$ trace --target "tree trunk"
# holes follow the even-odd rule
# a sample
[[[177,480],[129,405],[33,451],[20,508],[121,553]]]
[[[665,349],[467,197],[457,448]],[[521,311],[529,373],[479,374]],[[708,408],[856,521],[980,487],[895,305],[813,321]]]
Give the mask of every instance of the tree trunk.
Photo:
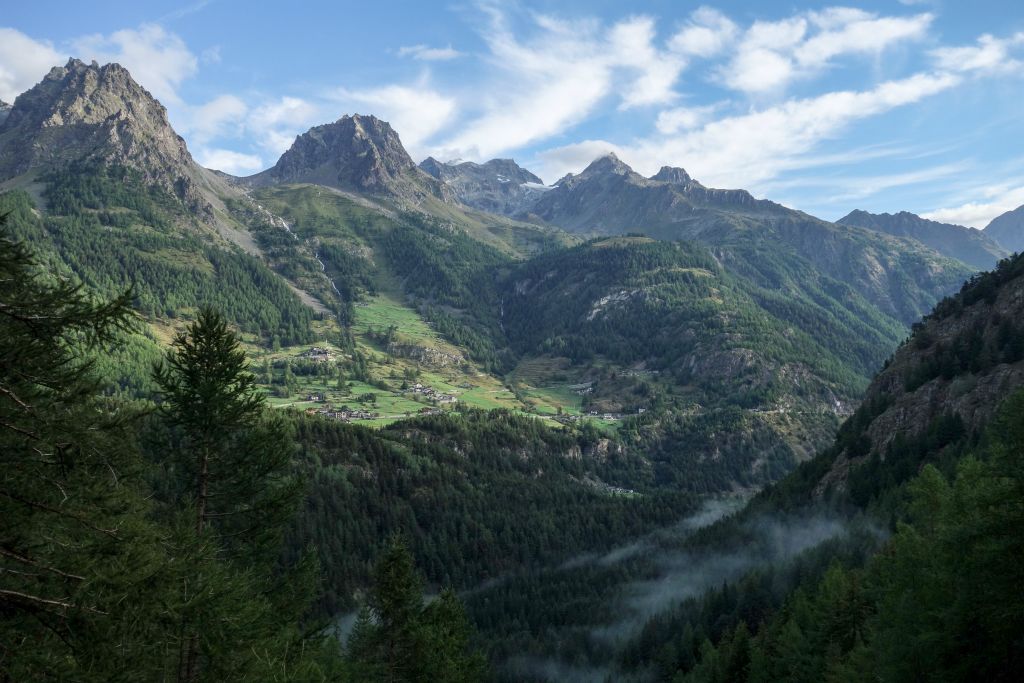
[[[196,529],[197,537],[201,535],[205,528],[208,493],[209,467],[209,448],[204,444],[200,452],[199,473],[197,485],[197,497],[196,506],[197,510]],[[184,683],[194,683],[198,677],[198,634],[192,633],[186,637],[187,639],[184,645],[183,667],[179,667],[179,682]]]
[[[198,483],[197,502],[197,535],[199,535],[204,531],[207,500],[208,496],[208,484],[209,474],[208,470],[209,450],[204,444],[200,457],[200,466]]]

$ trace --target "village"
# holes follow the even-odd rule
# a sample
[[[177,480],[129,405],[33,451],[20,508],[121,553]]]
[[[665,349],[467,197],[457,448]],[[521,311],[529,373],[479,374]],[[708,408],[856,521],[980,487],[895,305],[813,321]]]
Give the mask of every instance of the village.
[[[297,357],[315,362],[322,363],[329,362],[335,359],[335,354],[331,349],[323,347],[314,346],[306,351],[297,354]]]
[[[402,394],[409,393],[424,397],[430,400],[435,401],[440,404],[456,403],[457,399],[454,395],[445,394],[423,384],[417,383],[412,386],[403,390]]]

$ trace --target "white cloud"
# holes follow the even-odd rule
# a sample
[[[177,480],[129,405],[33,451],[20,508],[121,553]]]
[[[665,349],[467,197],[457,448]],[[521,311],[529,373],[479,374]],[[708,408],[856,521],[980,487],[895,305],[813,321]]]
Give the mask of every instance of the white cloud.
[[[797,48],[794,55],[798,64],[811,68],[826,64],[834,57],[844,54],[870,54],[879,53],[891,45],[906,40],[916,40],[924,37],[933,20],[933,15],[927,13],[909,17],[877,17],[858,10],[835,9],[811,14],[811,22],[824,29]]]
[[[238,176],[246,176],[264,169],[263,160],[257,155],[241,153],[232,150],[200,147],[197,151],[195,156],[199,164],[205,167]]]
[[[211,139],[220,136],[238,132],[248,112],[248,107],[245,102],[235,95],[222,95],[206,103],[188,111],[184,118],[183,132],[187,133],[192,140],[199,144],[205,144]]]
[[[663,104],[678,98],[672,88],[685,65],[684,60],[671,53],[658,50],[654,45],[656,30],[654,20],[648,17],[635,17],[614,25],[608,35],[610,65],[617,65],[628,68],[629,72],[625,77],[625,84],[621,89],[621,110],[652,104]]]
[[[685,107],[679,107],[661,111],[656,119],[655,126],[660,133],[668,135],[674,134],[680,131],[693,129],[706,122],[717,108],[713,106]]]
[[[554,182],[571,172],[577,172],[589,165],[592,161],[609,153],[614,153],[621,158],[626,152],[616,144],[602,140],[585,140],[574,144],[547,150],[537,155],[542,167],[541,177],[547,178]]]
[[[266,103],[252,110],[246,121],[246,130],[255,137],[258,144],[270,153],[280,155],[290,147],[297,135],[305,131],[311,125],[325,122],[319,120],[322,110],[315,104],[300,98],[285,96],[274,101]]]
[[[669,49],[683,55],[707,58],[717,55],[733,42],[738,32],[738,27],[733,21],[720,12],[710,7],[700,7],[691,14],[690,21],[669,40]]]
[[[718,68],[719,78],[727,87],[750,94],[781,93],[792,81],[813,76],[829,66],[835,58],[844,55],[874,55],[900,42],[924,37],[934,18],[927,13],[906,17],[881,17],[857,9],[845,8],[832,8],[817,12],[808,12],[777,21],[757,21],[746,30],[738,42],[736,51],[730,62]]]
[[[398,49],[397,53],[399,57],[410,57],[417,60],[424,61],[445,61],[457,58],[464,55],[450,46],[442,48],[431,47],[423,44],[404,46]]]
[[[656,34],[653,19],[641,16],[628,18],[607,26],[596,20],[567,21],[546,15],[531,15],[532,34],[522,39],[513,33],[504,12],[491,4],[482,7],[491,20],[482,35],[488,46],[487,62],[492,68],[487,93],[474,92],[471,105],[476,108],[459,132],[435,147],[446,155],[482,159],[562,133],[588,117],[604,99],[616,95],[620,109],[667,103],[678,97],[673,88],[685,63],[681,56],[655,46]]]
[[[354,111],[359,108],[369,107],[369,112],[387,120],[399,134],[404,146],[416,157],[421,154],[424,142],[451,120],[456,110],[455,100],[428,89],[423,85],[416,87],[393,85],[365,90],[352,90],[340,89],[333,95],[345,110]]]
[[[991,73],[1020,71],[1024,65],[1021,61],[1011,56],[1012,48],[1024,45],[1024,31],[1005,39],[1000,39],[988,34],[980,36],[975,46],[946,47],[933,50],[931,54],[938,68],[955,72],[976,72]]]
[[[166,105],[172,106],[183,104],[176,90],[184,80],[197,72],[198,61],[179,36],[156,24],[145,24],[136,29],[123,29],[106,36],[97,34],[81,37],[72,42],[73,49],[84,61],[95,60],[100,63],[117,62],[129,70],[138,82]]]
[[[985,227],[995,218],[1002,214],[1015,209],[1024,204],[1024,186],[1008,187],[1002,185],[983,189],[978,193],[990,201],[977,201],[965,203],[958,206],[938,209],[922,214],[923,217],[938,221],[970,226],[981,229]]]
[[[50,42],[36,40],[12,28],[0,28],[0,99],[10,103],[22,92],[30,88],[40,81],[52,67],[62,65],[67,61],[68,57],[53,47]]]
[[[746,114],[724,117],[677,136],[660,135],[625,145],[604,144],[615,148],[618,155],[642,174],[649,175],[665,164],[683,166],[701,181],[713,186],[742,187],[753,188],[787,170],[801,167],[804,156],[824,140],[836,137],[850,124],[950,89],[960,82],[960,78],[952,74],[917,74],[908,78],[883,83],[869,90],[833,92],[810,98],[790,100],[778,105]],[[569,145],[541,156],[543,161],[568,159],[576,145]],[[587,141],[586,145],[593,146],[596,141]]]

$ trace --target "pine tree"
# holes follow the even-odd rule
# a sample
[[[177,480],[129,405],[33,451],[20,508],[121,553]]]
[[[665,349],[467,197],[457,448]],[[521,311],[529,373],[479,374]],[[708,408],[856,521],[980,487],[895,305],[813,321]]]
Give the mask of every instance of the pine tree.
[[[423,602],[423,581],[415,569],[412,557],[401,538],[392,540],[374,570],[374,584],[370,593],[369,606],[362,610],[348,642],[348,660],[350,670],[355,680],[380,681],[399,683],[418,681],[450,681],[454,683],[470,683],[487,679],[487,665],[482,655],[471,649],[472,628],[454,591],[445,590],[438,599],[425,608]]]
[[[402,540],[394,539],[375,568],[373,590],[370,597],[370,604],[379,626],[378,636],[384,669],[384,681],[404,681],[415,680],[414,671],[424,654],[422,644],[421,623],[423,582],[416,572],[412,557]]]
[[[154,379],[161,391],[160,413],[171,428],[168,456],[177,475],[180,496],[191,503],[189,525],[176,524],[177,538],[186,559],[181,564],[184,607],[181,613],[181,638],[178,661],[178,680],[197,681],[203,668],[220,678],[239,676],[257,663],[239,659],[238,653],[261,648],[260,663],[275,661],[274,650],[286,648],[310,595],[287,606],[276,603],[271,596],[290,586],[273,584],[273,560],[279,551],[284,525],[294,511],[300,489],[291,469],[293,441],[284,421],[269,414],[236,335],[218,313],[203,308],[194,323],[176,337],[165,362],[154,369]]]
[[[487,668],[486,661],[482,654],[471,648],[473,630],[462,605],[453,590],[445,589],[438,598],[427,606],[424,613],[426,640],[425,652],[428,660],[425,664],[433,680],[455,683],[470,683],[485,680]]]
[[[144,519],[146,507],[132,480],[142,464],[125,428],[128,410],[115,411],[100,396],[102,384],[95,371],[95,352],[133,325],[129,292],[108,301],[94,301],[77,286],[44,273],[27,247],[10,239],[5,228],[0,225],[0,680],[105,680],[130,660],[139,671],[146,670],[149,643],[141,642],[138,625],[154,618],[149,611],[158,589],[161,558],[153,529]]]

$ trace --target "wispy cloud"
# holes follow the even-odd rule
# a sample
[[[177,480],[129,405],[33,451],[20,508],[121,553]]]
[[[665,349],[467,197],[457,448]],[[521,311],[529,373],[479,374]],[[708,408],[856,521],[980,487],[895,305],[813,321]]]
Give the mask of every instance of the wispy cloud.
[[[329,95],[341,111],[372,113],[388,121],[399,134],[404,146],[415,156],[424,156],[423,142],[451,121],[456,111],[456,101],[430,89],[424,80],[418,84],[410,86],[394,85],[360,90],[338,89]]]
[[[569,20],[539,13],[529,16],[530,33],[517,36],[505,11],[491,5],[483,6],[489,20],[481,35],[488,46],[489,87],[478,99],[482,101],[463,124],[459,132],[438,143],[448,154],[467,158],[486,157],[562,134],[589,116],[604,99],[614,97],[621,110],[672,102],[679,96],[673,89],[686,63],[681,56],[657,44],[654,19],[643,16],[631,17],[607,26],[593,19]]]
[[[206,103],[197,107],[187,109],[180,125],[182,132],[186,134],[197,144],[205,144],[213,138],[236,132],[238,127],[244,122],[249,110],[247,104],[240,98],[234,95],[221,95]]]
[[[453,49],[451,45],[441,48],[433,47],[423,44],[409,46],[404,46],[398,49],[397,54],[400,57],[408,57],[422,61],[445,61],[457,58],[464,55],[457,50]]]
[[[264,103],[254,108],[246,119],[245,126],[247,133],[255,138],[259,146],[275,157],[281,154],[289,148],[298,134],[315,124],[324,123],[321,119],[324,113],[321,107],[307,99],[285,96]]]
[[[962,174],[969,168],[968,164],[960,162],[936,165],[906,172],[872,175],[835,174],[824,176],[819,174],[803,176],[786,180],[776,180],[763,184],[760,189],[769,194],[785,190],[814,188],[829,190],[829,196],[834,203],[860,199],[874,195],[886,190],[928,183]]]
[[[247,154],[225,149],[199,147],[194,154],[198,163],[205,167],[238,176],[250,175],[263,169],[265,164],[260,156],[252,154]]]
[[[923,217],[938,221],[970,226],[980,229],[986,227],[995,217],[1024,205],[1024,179],[1016,179],[1018,184],[1000,183],[985,187],[977,188],[975,191],[980,199],[923,213]]]
[[[975,45],[938,48],[930,52],[938,68],[948,71],[963,73],[971,72],[994,73],[1011,73],[1024,71],[1024,62],[1014,57],[1012,53],[1013,49],[1024,45],[1024,31],[1002,40],[989,34],[981,35]]]
[[[616,145],[610,142],[588,141],[550,150],[540,156],[553,175],[573,169],[568,165],[577,155],[577,146],[592,149],[601,144],[615,151],[625,161],[645,175],[653,173],[663,164],[683,165],[703,181],[715,186],[737,186],[750,187],[772,179],[782,172],[799,166],[802,156],[814,150],[819,143],[837,136],[852,123],[923,99],[956,86],[960,80],[957,75],[921,73],[907,78],[885,82],[869,90],[832,92],[812,98],[794,99],[746,114],[723,117],[676,136],[655,136],[624,145]]]
[[[908,17],[885,17],[851,8],[831,8],[826,10],[804,13],[777,21],[757,21],[747,29],[739,40],[736,52],[731,61],[718,69],[719,79],[730,88],[750,94],[776,93],[784,91],[793,81],[813,76],[830,66],[835,58],[845,55],[873,55],[901,42],[923,38],[934,19],[933,15],[927,13]]]
[[[670,40],[668,45],[672,51],[682,55],[705,58],[713,57],[723,52],[735,39],[739,32],[737,24],[719,11],[709,7],[700,7],[692,13],[689,20]]]

